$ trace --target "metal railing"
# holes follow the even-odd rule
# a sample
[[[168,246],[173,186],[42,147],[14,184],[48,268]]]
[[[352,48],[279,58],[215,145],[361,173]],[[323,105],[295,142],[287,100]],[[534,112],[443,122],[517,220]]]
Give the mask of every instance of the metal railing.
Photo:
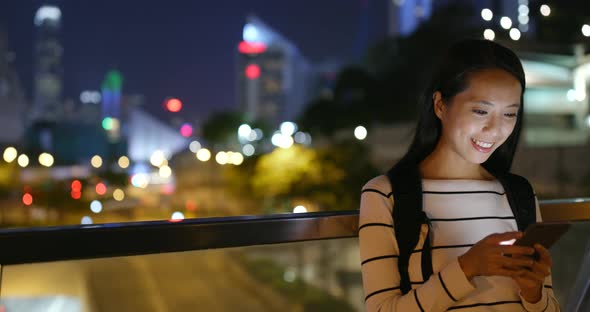
[[[339,211],[337,212],[322,212],[299,214],[288,214],[190,219],[179,221],[156,221],[32,228],[0,230],[0,245],[4,252],[0,253],[0,265],[5,265],[124,256],[220,248],[235,247],[353,237],[357,235],[358,221],[358,211]],[[590,198],[540,201],[543,218],[548,221],[563,220],[590,220]]]

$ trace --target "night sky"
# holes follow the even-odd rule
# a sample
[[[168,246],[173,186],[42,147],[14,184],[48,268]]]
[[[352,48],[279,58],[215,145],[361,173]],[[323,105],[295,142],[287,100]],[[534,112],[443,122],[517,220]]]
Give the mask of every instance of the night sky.
[[[115,0],[66,0],[58,1],[0,0],[0,22],[7,31],[9,48],[16,53],[16,67],[29,99],[31,94],[33,43],[33,15],[41,3],[57,3],[62,11],[62,30],[64,51],[65,97],[76,98],[84,89],[98,89],[106,71],[112,68],[120,70],[124,77],[124,93],[140,93],[146,95],[146,110],[165,117],[161,104],[163,99],[169,96],[179,97],[185,106],[181,116],[188,121],[203,120],[213,111],[235,108],[235,49],[240,39],[247,14],[254,14],[295,43],[310,61],[320,61],[335,57],[352,62],[361,27],[361,7],[369,0],[301,0],[297,1],[229,0],[206,1],[202,0],[149,1]],[[386,36],[386,0],[374,0],[368,4],[369,25],[365,43],[369,44]]]

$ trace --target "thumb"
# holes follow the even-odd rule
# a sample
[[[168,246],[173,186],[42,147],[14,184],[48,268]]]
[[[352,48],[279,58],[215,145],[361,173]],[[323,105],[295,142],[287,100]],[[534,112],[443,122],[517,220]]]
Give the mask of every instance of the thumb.
[[[522,232],[516,231],[512,231],[514,232],[510,232],[498,233],[489,235],[486,239],[486,242],[493,244],[500,244],[501,242],[508,241],[515,239],[518,239],[522,237]]]

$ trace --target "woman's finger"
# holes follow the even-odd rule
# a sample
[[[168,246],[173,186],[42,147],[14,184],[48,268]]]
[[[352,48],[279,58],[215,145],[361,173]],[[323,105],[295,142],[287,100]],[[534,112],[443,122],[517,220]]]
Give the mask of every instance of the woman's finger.
[[[553,265],[552,264],[552,261],[550,253],[545,247],[539,244],[535,244],[534,247],[536,251],[539,255],[539,262],[541,262],[546,264],[549,266]]]

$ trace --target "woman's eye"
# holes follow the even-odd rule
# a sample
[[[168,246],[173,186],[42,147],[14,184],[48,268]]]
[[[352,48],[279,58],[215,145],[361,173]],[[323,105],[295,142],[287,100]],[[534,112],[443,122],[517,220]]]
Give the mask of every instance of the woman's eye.
[[[487,111],[476,109],[474,109],[473,112],[478,115],[486,115],[487,113]]]
[[[505,116],[511,118],[515,118],[517,115],[517,113],[508,113],[506,114],[505,115]]]

